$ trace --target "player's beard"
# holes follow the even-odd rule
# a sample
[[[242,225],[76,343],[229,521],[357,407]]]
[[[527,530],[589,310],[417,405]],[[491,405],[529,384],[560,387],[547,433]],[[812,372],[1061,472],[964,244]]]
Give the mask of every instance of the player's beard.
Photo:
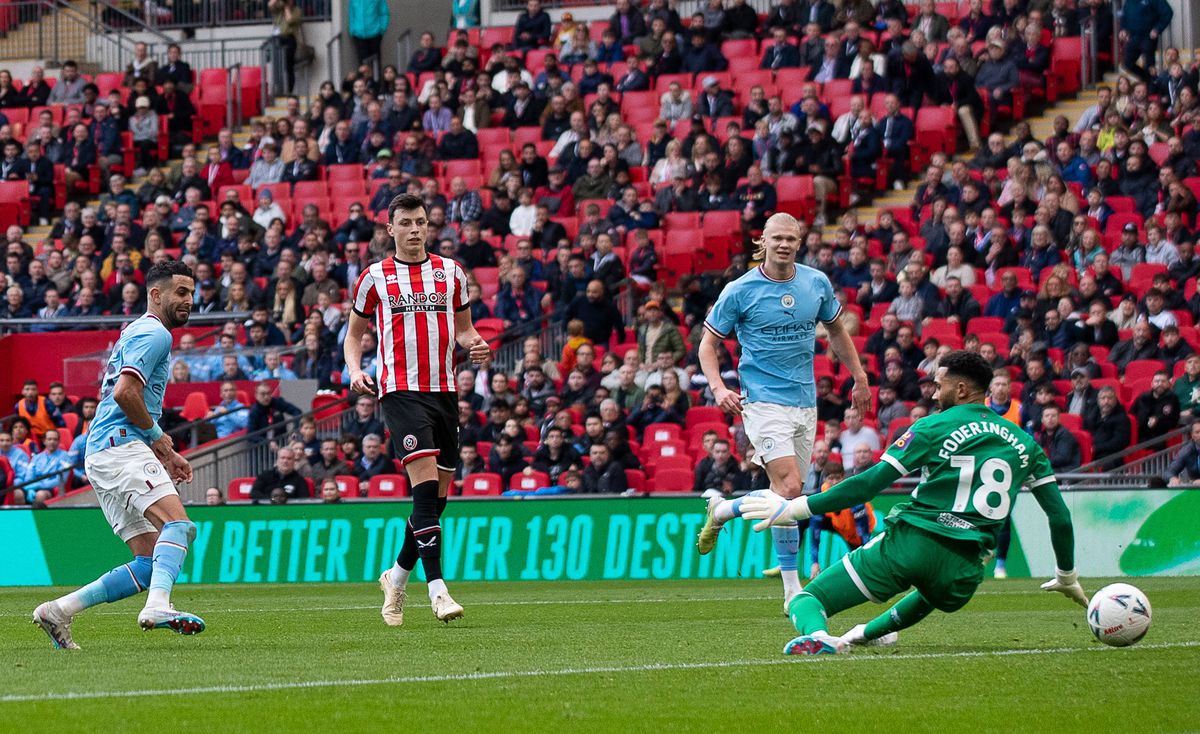
[[[162,312],[162,320],[164,324],[169,330],[184,326],[188,321],[190,317],[190,308],[185,307],[181,309],[179,304],[171,304],[170,308],[164,308]],[[182,316],[178,315],[182,312]]]

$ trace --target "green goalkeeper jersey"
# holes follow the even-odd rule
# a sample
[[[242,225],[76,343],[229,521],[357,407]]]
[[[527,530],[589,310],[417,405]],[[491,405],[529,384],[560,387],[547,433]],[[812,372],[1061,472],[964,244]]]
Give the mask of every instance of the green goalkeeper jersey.
[[[1049,485],[1038,492],[1053,491],[1057,494],[1054,473],[1044,452],[1027,433],[982,404],[961,404],[942,412],[920,419],[888,448],[881,458],[904,476],[920,468],[922,475],[911,501],[896,506],[889,515],[888,522],[903,521],[930,532],[957,539],[978,541],[985,548],[992,549],[1022,485],[1034,489]]]

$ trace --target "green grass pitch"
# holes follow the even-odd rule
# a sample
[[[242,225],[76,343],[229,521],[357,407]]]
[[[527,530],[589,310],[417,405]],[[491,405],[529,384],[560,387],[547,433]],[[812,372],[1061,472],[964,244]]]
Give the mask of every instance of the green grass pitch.
[[[794,633],[782,613],[777,580],[655,582],[452,584],[467,617],[446,627],[432,618],[421,583],[413,585],[404,628],[387,628],[379,618],[379,590],[363,585],[183,586],[174,594],[177,607],[205,616],[209,630],[189,639],[166,632],[142,633],[136,626],[137,599],[87,611],[73,625],[80,652],[56,651],[28,618],[35,605],[60,590],[0,589],[1,732],[112,732],[488,731],[741,732],[807,731],[1080,732],[1121,729],[1143,732],[1195,732],[1200,725],[1200,701],[1195,675],[1200,666],[1200,578],[1133,578],[1151,599],[1155,619],[1146,640],[1131,649],[1106,649],[1091,638],[1081,608],[1037,589],[1037,579],[988,581],[967,608],[952,615],[937,613],[902,635],[897,647],[815,658],[784,658],[780,649]],[[833,619],[830,629],[839,633],[881,609],[867,604]],[[1112,580],[1085,579],[1089,593]]]

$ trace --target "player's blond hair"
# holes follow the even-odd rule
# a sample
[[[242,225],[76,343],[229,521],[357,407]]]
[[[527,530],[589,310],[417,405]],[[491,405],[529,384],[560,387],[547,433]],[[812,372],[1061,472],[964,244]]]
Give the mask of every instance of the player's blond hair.
[[[764,235],[767,228],[771,227],[773,224],[780,227],[791,227],[797,230],[801,229],[800,222],[793,216],[784,212],[777,212],[767,219],[763,229]],[[753,260],[764,260],[766,251],[765,238],[762,236],[751,241],[756,246],[753,255]]]

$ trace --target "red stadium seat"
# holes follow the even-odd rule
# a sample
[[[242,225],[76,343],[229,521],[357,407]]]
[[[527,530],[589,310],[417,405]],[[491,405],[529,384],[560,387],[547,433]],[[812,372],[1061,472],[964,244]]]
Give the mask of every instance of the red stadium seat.
[[[371,478],[368,485],[367,498],[388,498],[403,497],[408,495],[408,485],[407,478],[401,474],[380,474]]]
[[[500,475],[492,473],[475,473],[467,476],[462,483],[462,496],[468,497],[499,496],[502,492],[502,484]]]
[[[210,409],[206,395],[202,392],[191,392],[186,396],[183,407],[180,412],[180,417],[189,422],[199,420],[205,417],[208,413]]]
[[[334,477],[341,497],[345,499],[351,499],[358,498],[360,489],[360,483],[358,477],[351,475],[338,475]]]
[[[542,487],[546,487],[551,485],[550,478],[547,473],[538,471],[528,471],[515,474],[510,480],[509,488],[519,490],[528,491],[532,491]]]
[[[627,487],[635,492],[640,494],[646,492],[648,483],[645,471],[633,469],[626,469],[625,472]]]
[[[647,446],[656,443],[661,443],[669,441],[679,441],[682,437],[682,430],[680,426],[670,423],[657,423],[648,425],[643,434],[643,441]]]
[[[1156,372],[1166,369],[1165,364],[1158,360],[1133,360],[1127,364],[1124,373],[1124,380],[1126,384],[1130,384],[1146,380],[1152,379]]]
[[[686,469],[672,468],[656,472],[653,483],[653,492],[690,493],[694,486],[694,476],[692,472]]]
[[[248,501],[251,499],[250,492],[256,477],[242,477],[231,480],[227,489],[227,499],[230,501]]]

